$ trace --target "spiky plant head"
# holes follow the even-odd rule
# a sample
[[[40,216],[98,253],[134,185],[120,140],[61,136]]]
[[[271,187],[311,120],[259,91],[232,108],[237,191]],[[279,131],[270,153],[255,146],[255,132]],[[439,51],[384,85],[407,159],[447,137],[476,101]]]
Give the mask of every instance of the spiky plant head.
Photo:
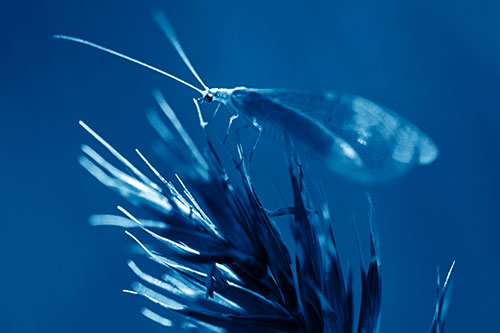
[[[237,154],[229,156],[237,175],[230,176],[213,141],[208,137],[203,151],[198,149],[160,93],[156,91],[154,95],[170,125],[166,124],[158,114],[150,113],[147,117],[164,142],[163,156],[177,172],[172,180],[166,180],[141,152],[136,151],[156,180],[152,180],[131,163],[82,121],[82,126],[112,153],[124,167],[125,171],[112,165],[85,144],[80,162],[99,181],[118,192],[132,204],[153,215],[155,219],[141,218],[121,207],[122,216],[112,215],[93,215],[90,220],[92,225],[111,225],[127,228],[126,233],[140,246],[142,253],[164,271],[163,276],[156,277],[139,268],[135,261],[129,261],[128,265],[138,278],[127,293],[140,295],[152,301],[154,308],[142,308],[142,314],[162,325],[198,331],[262,332],[378,332],[380,328],[381,308],[381,281],[379,244],[373,205],[368,195],[370,234],[370,260],[366,269],[361,262],[361,296],[359,313],[355,315],[351,269],[344,272],[338,253],[331,220],[325,197],[319,186],[308,186],[304,178],[303,168],[291,142],[287,142],[286,151],[293,201],[290,206],[273,212],[264,208],[254,188],[241,143],[236,143]],[[440,288],[431,332],[441,332],[448,298],[448,277]],[[276,224],[275,216],[288,214],[293,237],[292,244],[287,245]]]

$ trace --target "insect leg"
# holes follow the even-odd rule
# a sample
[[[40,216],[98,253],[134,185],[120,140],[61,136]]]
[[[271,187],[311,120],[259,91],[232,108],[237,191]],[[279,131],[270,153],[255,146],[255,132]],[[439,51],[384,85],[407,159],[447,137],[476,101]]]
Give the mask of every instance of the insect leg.
[[[249,158],[249,163],[250,163],[253,157],[253,155],[259,142],[263,129],[263,127],[254,119],[252,123],[253,126],[257,128],[258,132],[257,137],[250,153]]]
[[[239,116],[239,114],[235,114],[230,117],[229,122],[223,142],[225,144],[229,135],[230,130],[233,123]]]
[[[247,161],[251,162],[254,152],[255,151],[261,136],[263,129],[261,125],[255,120],[257,119],[253,119],[251,123],[249,122],[245,122],[247,123],[243,126],[237,129],[237,136],[240,143],[241,141],[241,135],[240,134],[242,130],[246,129],[251,125],[257,128],[258,132],[257,137],[251,150],[249,156],[249,160]],[[228,132],[225,136],[227,137]],[[232,118],[236,116],[232,116],[231,118]]]
[[[213,120],[218,112],[222,104],[223,103],[219,103],[216,108],[208,122],[209,124],[212,120],[213,122]]]
[[[196,107],[200,123],[200,124],[203,129],[212,122],[216,115],[222,103],[219,103],[216,108],[212,115],[208,121],[204,121],[204,120],[198,100],[195,98],[193,98],[193,101]]]
[[[198,114],[200,125],[204,130],[207,125],[208,125],[208,122],[205,122],[203,118],[199,104],[196,98],[193,98],[193,101],[194,103]]]

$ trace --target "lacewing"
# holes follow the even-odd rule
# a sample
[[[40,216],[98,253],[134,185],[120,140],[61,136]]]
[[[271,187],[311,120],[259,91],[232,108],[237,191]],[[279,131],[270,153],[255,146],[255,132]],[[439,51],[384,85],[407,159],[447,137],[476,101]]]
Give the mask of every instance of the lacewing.
[[[68,40],[93,47],[135,63],[173,79],[200,93],[201,97],[194,99],[203,127],[207,124],[203,120],[198,103],[207,103],[216,102],[229,108],[235,114],[230,118],[227,133],[236,118],[242,116],[248,124],[257,127],[259,134],[250,154],[250,160],[262,132],[277,140],[290,139],[299,149],[323,162],[333,171],[354,181],[365,184],[383,182],[394,178],[402,174],[415,164],[425,165],[434,161],[438,155],[438,149],[431,139],[415,126],[394,112],[386,108],[359,96],[331,91],[316,92],[276,89],[257,89],[241,87],[229,89],[223,88],[208,88],[201,79],[185,54],[170,24],[163,13],[156,13],[155,19],[186,65],[204,89],[199,88],[171,74],[140,61],[115,51],[85,40],[63,35],[57,35],[53,37]]]

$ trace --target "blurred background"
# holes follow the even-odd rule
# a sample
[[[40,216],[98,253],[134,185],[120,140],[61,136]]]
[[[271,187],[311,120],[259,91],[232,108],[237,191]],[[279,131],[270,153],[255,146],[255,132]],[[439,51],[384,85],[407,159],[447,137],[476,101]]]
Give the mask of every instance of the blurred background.
[[[94,213],[116,213],[115,206],[126,202],[93,179],[77,162],[81,143],[98,144],[78,126],[78,120],[84,120],[134,162],[141,166],[132,149],[139,147],[163,168],[150,147],[156,136],[146,121],[145,111],[154,106],[151,90],[159,87],[196,143],[204,143],[191,99],[194,92],[152,72],[90,48],[50,38],[56,32],[89,39],[138,58],[191,81],[195,81],[152,20],[150,11],[159,8],[166,12],[195,68],[210,87],[231,87],[236,86],[301,89],[333,89],[358,94],[393,109],[425,131],[439,146],[441,155],[433,165],[417,168],[398,180],[370,188],[378,218],[381,241],[383,286],[382,332],[427,332],[434,311],[436,266],[440,266],[443,274],[456,259],[453,295],[447,323],[447,332],[495,332],[499,293],[498,191],[500,99],[500,7],[494,1],[306,1],[92,1],[54,1],[4,3],[0,12],[0,102],[1,266],[0,332],[160,332],[164,329],[139,314],[139,300],[121,292],[134,279],[125,265],[131,240],[118,229],[89,227],[87,217]],[[337,237],[345,261],[358,262],[350,218],[354,214],[367,250],[365,188],[340,179],[313,162],[309,171],[326,187],[334,217]],[[280,205],[276,190],[267,188],[271,177],[281,186],[287,187],[280,146],[264,140],[256,151],[253,177],[266,205],[275,209]],[[222,114],[212,133],[220,136],[226,114]]]

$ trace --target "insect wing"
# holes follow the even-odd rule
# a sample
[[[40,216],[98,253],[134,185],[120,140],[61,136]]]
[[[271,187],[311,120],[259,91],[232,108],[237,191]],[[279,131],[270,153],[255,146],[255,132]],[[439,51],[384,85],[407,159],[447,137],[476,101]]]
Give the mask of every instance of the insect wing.
[[[358,170],[352,171],[347,176],[361,182],[378,182],[388,180],[403,173],[414,164],[429,164],[438,157],[438,149],[431,139],[416,127],[394,112],[388,109],[359,96],[331,91],[315,92],[267,89],[256,89],[260,93],[265,95],[276,103],[297,110],[310,117],[347,142],[363,160],[363,167]]]

